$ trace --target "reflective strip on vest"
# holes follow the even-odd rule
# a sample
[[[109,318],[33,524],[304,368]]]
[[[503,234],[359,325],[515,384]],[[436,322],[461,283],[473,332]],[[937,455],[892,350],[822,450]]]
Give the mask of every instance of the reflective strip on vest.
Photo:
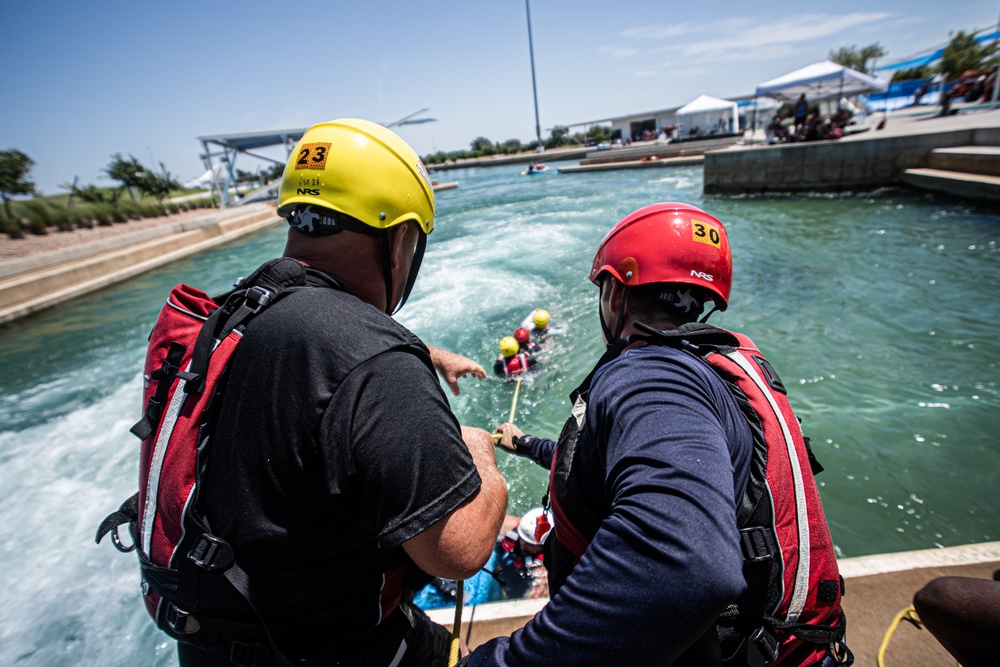
[[[158,503],[158,496],[160,477],[168,445],[179,415],[188,394],[183,391],[183,387],[178,386],[174,392],[167,410],[163,416],[151,458],[143,511],[142,532],[142,551],[146,556],[151,558],[154,525]],[[190,371],[190,361],[184,371]]]
[[[786,621],[797,622],[799,616],[804,609],[808,593],[810,565],[810,536],[808,511],[802,474],[794,444],[789,428],[768,386],[748,359],[738,352],[734,351],[724,354],[746,372],[767,400],[781,427],[792,472],[795,494],[797,531],[798,529],[799,554],[794,586]]]

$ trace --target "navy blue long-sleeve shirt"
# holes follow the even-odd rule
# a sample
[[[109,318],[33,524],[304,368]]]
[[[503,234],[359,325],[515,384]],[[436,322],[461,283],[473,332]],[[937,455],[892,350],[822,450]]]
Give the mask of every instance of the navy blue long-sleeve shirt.
[[[729,390],[708,365],[690,354],[661,346],[648,346],[629,351],[601,368],[594,378],[578,450],[585,478],[603,486],[608,512],[594,538],[562,588],[538,615],[509,638],[494,639],[473,651],[468,664],[512,667],[523,665],[667,665],[685,651],[745,589],[735,507],[747,484],[752,447],[750,430]],[[553,456],[554,441],[536,438],[531,444],[533,460],[547,466]]]

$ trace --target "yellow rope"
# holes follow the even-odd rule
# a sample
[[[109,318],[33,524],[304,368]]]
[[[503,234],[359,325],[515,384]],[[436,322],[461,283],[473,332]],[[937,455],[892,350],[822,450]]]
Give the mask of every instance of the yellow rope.
[[[455,615],[453,630],[453,636],[451,641],[448,667],[454,667],[457,663],[459,659],[460,649],[460,635],[462,614],[464,591],[464,581],[456,581],[457,585]]]
[[[883,659],[891,637],[897,628],[899,624],[904,618],[913,623],[919,628],[921,627],[920,621],[915,614],[914,606],[910,606],[897,613],[885,634],[881,643],[877,656],[877,667],[883,667]]]
[[[510,414],[508,421],[508,423],[513,423],[514,421],[515,414],[519,390],[522,381],[519,377],[516,383],[515,390],[512,402]]]
[[[464,581],[457,581],[457,590],[455,616],[453,631],[453,635],[450,648],[449,667],[452,667],[457,664],[459,658],[460,638],[462,611],[464,588]],[[518,378],[516,384],[508,423],[513,423],[515,415],[519,389],[521,385],[522,379]],[[494,433],[492,439],[497,440],[502,439],[502,434]]]

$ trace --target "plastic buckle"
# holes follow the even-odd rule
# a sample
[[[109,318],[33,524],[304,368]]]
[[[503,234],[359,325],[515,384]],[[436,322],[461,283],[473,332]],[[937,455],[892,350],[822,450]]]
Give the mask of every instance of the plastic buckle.
[[[270,652],[265,645],[257,643],[247,643],[236,641],[230,642],[229,657],[229,662],[240,667],[254,667],[265,662],[270,655]]]
[[[187,554],[188,559],[201,568],[210,571],[223,570],[231,566],[234,561],[234,554],[230,545],[220,538],[203,532]]]
[[[245,297],[246,304],[252,308],[252,312],[256,314],[270,303],[272,296],[272,292],[259,286],[253,286],[247,290]]]
[[[175,633],[181,635],[186,635],[195,633],[200,630],[200,624],[196,617],[176,607],[171,601],[166,606],[164,619],[168,627]]]
[[[745,559],[750,562],[759,562],[772,559],[775,555],[767,532],[762,526],[755,526],[746,528],[740,530],[741,543]]]
[[[749,638],[747,642],[747,664],[751,667],[764,667],[772,663],[777,659],[779,646],[777,640],[772,633],[768,632],[764,627],[760,627]]]

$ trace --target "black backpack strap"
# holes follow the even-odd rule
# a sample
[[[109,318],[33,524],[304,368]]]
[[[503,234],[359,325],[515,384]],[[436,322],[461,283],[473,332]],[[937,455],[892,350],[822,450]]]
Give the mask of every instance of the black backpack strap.
[[[245,279],[241,280],[236,289],[228,294],[222,307],[211,314],[200,332],[191,359],[190,374],[185,385],[185,393],[201,393],[211,354],[217,341],[222,341],[234,330],[242,326],[264,309],[306,283],[306,270],[297,260],[283,257],[267,261]]]

